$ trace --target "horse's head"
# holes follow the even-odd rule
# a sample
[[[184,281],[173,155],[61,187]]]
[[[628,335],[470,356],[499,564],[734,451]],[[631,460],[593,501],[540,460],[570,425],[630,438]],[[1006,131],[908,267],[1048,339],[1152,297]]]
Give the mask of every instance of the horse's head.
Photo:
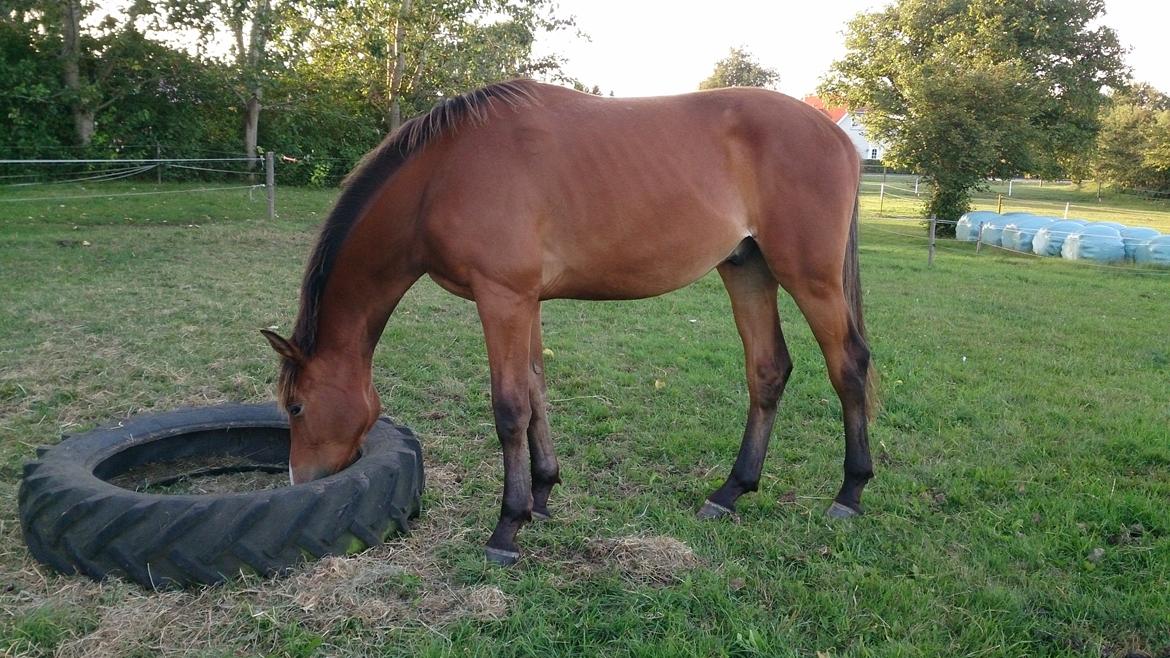
[[[279,398],[289,417],[291,441],[289,469],[292,484],[300,484],[336,473],[353,462],[366,434],[377,420],[380,410],[380,400],[373,386],[369,366],[345,359],[335,359],[319,354],[304,356],[296,344],[270,331],[263,331],[264,336],[282,359]]]

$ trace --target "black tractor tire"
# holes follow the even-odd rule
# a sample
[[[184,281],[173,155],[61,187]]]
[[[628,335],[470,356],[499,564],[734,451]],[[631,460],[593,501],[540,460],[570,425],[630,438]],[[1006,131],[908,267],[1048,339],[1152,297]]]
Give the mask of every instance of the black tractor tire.
[[[357,552],[409,529],[409,519],[419,514],[424,478],[420,443],[410,430],[382,417],[369,432],[356,462],[337,474],[301,485],[237,493],[206,495],[172,495],[138,492],[116,486],[107,480],[145,464],[227,455],[276,468],[287,468],[289,447],[288,420],[276,406],[230,404],[135,417],[116,425],[74,436],[40,452],[37,460],[26,464],[18,496],[19,516],[25,540],[34,558],[65,574],[81,573],[98,580],[117,575],[154,589],[223,582],[244,573],[274,576],[308,560]]]

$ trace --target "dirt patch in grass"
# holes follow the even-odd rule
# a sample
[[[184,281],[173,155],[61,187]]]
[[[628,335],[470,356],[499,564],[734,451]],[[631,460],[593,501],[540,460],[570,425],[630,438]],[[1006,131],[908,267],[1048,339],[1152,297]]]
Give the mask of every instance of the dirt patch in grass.
[[[611,566],[628,579],[646,585],[666,585],[680,581],[686,572],[699,566],[701,562],[690,547],[680,540],[667,536],[629,536],[612,539],[598,539],[590,541],[587,546],[587,558],[596,564]]]

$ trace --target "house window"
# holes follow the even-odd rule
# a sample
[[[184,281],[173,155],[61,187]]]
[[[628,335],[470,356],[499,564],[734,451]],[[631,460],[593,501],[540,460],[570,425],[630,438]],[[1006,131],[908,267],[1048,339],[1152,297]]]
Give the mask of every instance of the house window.
[[[873,147],[870,151],[870,159],[875,160],[877,160],[879,156],[878,155],[878,149]]]

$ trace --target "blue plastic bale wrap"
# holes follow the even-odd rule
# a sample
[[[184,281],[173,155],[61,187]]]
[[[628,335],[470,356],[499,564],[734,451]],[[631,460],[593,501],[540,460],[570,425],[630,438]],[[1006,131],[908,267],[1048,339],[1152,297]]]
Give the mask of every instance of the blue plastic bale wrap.
[[[1135,260],[1137,250],[1150,240],[1159,236],[1160,234],[1157,230],[1147,227],[1127,227],[1119,230],[1124,244],[1126,260]]]
[[[1024,216],[1024,213],[1015,213],[1010,216],[997,214],[983,222],[980,235],[983,243],[994,246],[1002,246],[1002,236],[1004,228],[1017,217]]]
[[[1135,259],[1137,263],[1161,266],[1166,267],[1170,267],[1170,235],[1162,235],[1151,239],[1146,243],[1136,248],[1135,253]]]
[[[978,240],[983,223],[994,218],[1001,217],[998,213],[987,211],[971,211],[961,216],[956,225],[956,239],[960,241],[966,241],[973,242]]]
[[[1094,225],[1106,226],[1114,228],[1120,231],[1128,227],[1120,222],[1106,221],[1100,221],[1098,222],[1090,222]]]
[[[1071,260],[1089,260],[1101,262],[1115,262],[1122,261],[1125,256],[1125,250],[1119,230],[1111,226],[1100,224],[1089,224],[1067,238],[1062,246],[1061,254],[1063,258]]]
[[[1055,222],[1056,218],[1032,215],[1015,216],[1003,229],[1001,242],[1003,247],[1017,251],[1031,253],[1033,246],[1033,239],[1039,230]]]
[[[1061,256],[1062,247],[1067,237],[1078,231],[1084,226],[1083,222],[1068,220],[1057,220],[1039,229],[1032,239],[1033,253],[1043,256]]]

